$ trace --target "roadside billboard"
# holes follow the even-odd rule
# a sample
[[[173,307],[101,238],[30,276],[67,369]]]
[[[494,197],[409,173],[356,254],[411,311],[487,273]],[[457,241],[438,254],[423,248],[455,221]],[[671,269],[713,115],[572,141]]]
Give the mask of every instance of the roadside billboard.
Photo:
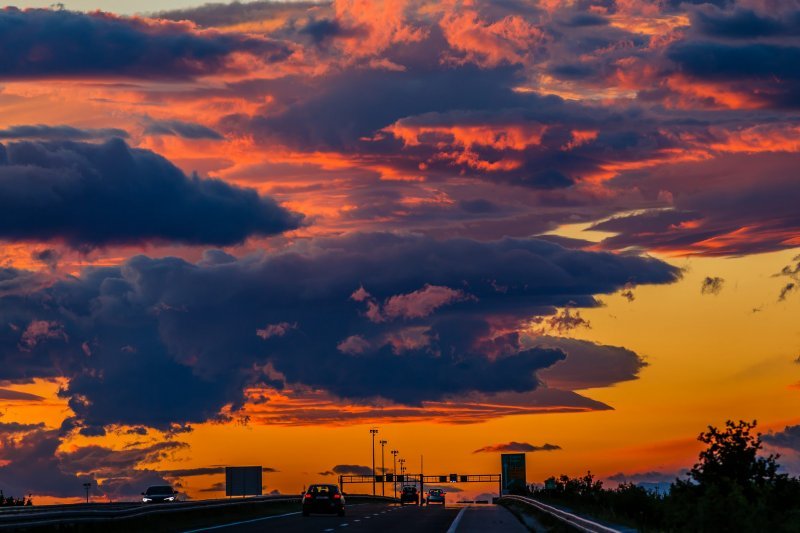
[[[515,488],[525,489],[527,487],[525,453],[515,453],[513,454],[501,454],[502,494],[508,494],[513,493]]]
[[[226,496],[237,496],[262,495],[262,466],[242,466],[240,467],[225,467],[226,481],[225,487],[226,491]]]

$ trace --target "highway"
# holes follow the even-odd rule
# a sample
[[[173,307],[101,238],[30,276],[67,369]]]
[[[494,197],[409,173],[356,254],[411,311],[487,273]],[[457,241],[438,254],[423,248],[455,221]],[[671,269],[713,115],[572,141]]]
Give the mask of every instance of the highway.
[[[222,533],[251,533],[269,531],[279,531],[283,533],[325,533],[340,532],[353,533],[390,532],[407,533],[410,529],[417,533],[443,533],[447,532],[461,508],[434,506],[427,507],[409,506],[402,507],[396,504],[370,503],[358,505],[348,505],[346,517],[319,515],[304,517],[298,512],[285,515],[268,517],[192,530],[183,533],[217,532]]]
[[[110,530],[197,533],[206,532],[239,533],[272,531],[294,533],[406,532],[412,530],[416,533],[482,533],[486,532],[523,533],[528,530],[503,506],[484,504],[450,504],[446,507],[435,505],[424,507],[409,505],[403,507],[391,500],[363,501],[369,496],[353,496],[361,501],[348,503],[346,516],[324,515],[301,516],[299,498],[270,497],[237,501],[214,501],[145,506],[138,504],[115,504],[80,506],[63,506],[26,512],[0,513],[0,530],[14,530],[21,528],[33,532],[46,532],[60,530],[64,527],[76,527],[88,532],[104,532]],[[587,530],[616,533],[618,531],[601,527]]]

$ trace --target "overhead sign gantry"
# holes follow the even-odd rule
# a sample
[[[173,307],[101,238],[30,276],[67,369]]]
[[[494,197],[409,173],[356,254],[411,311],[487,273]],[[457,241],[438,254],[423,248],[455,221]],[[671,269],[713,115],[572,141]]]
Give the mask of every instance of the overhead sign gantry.
[[[437,475],[409,474],[387,474],[383,475],[339,475],[339,485],[341,490],[346,493],[345,488],[345,484],[373,483],[380,483],[384,482],[404,485],[414,485],[419,486],[420,493],[424,493],[424,484],[440,483],[497,483],[501,494],[503,490],[502,478],[502,474],[459,474]]]

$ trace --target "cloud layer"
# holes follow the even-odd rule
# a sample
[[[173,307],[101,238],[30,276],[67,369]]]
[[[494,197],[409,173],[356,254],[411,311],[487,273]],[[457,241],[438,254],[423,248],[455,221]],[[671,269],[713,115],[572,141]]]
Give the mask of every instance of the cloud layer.
[[[269,39],[227,34],[213,31],[197,31],[190,25],[179,22],[168,23],[136,18],[123,18],[100,12],[85,14],[65,10],[31,9],[22,11],[12,7],[6,7],[0,13],[0,45],[7,52],[0,61],[0,76],[4,79],[107,77],[183,79],[235,70],[234,54],[246,54],[267,62],[284,60],[292,51]]]
[[[512,441],[507,443],[491,445],[486,446],[473,451],[473,453],[510,453],[519,452],[524,453],[528,452],[549,451],[561,450],[560,446],[547,443],[540,446],[533,445],[526,442],[520,442]]]
[[[0,314],[2,354],[6,361],[0,375],[5,380],[66,376],[70,380],[63,393],[78,418],[89,427],[117,424],[141,424],[168,429],[172,423],[199,422],[213,417],[225,406],[241,407],[246,387],[266,384],[277,389],[294,384],[322,389],[342,398],[381,398],[411,405],[468,393],[531,392],[539,387],[538,372],[568,358],[559,380],[573,385],[590,379],[581,377],[582,356],[577,352],[574,364],[560,347],[523,345],[518,332],[532,316],[553,314],[558,306],[587,307],[598,305],[594,295],[614,292],[634,278],[638,283],[670,283],[678,278],[679,270],[647,257],[576,251],[531,238],[483,242],[464,239],[438,240],[414,235],[358,234],[347,237],[303,242],[286,249],[240,259],[212,253],[196,265],[177,258],[134,257],[120,267],[87,269],[82,275],[21,296],[5,296]],[[352,298],[362,290],[384,305],[380,320],[375,320],[370,302]],[[636,366],[616,374],[610,380],[631,379]],[[278,334],[265,335],[269,325],[291,324]],[[170,403],[160,401],[164,391],[172,391]],[[433,291],[431,287],[449,287],[453,292]],[[24,365],[15,357],[25,351]],[[124,386],[133,379],[140,387]]]
[[[100,144],[63,141],[42,142],[22,141],[0,146],[0,240],[63,241],[76,248],[158,241],[222,245],[243,242],[247,237],[277,234],[298,227],[301,217],[282,208],[269,198],[259,196],[255,191],[239,188],[220,181],[187,176],[167,160],[150,151],[132,148],[119,138]]]

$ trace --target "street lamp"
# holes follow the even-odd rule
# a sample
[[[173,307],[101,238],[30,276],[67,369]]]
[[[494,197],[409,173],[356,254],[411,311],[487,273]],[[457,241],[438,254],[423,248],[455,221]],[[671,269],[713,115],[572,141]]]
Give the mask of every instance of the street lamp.
[[[387,445],[388,440],[380,440],[381,448],[381,456],[382,478],[382,496],[385,496],[385,476],[384,455],[384,447],[386,443]]]
[[[374,448],[375,440],[375,436],[378,432],[378,429],[372,428],[370,431],[372,438],[372,476],[373,492],[373,496],[376,495],[375,471],[375,446]]]
[[[82,483],[86,493],[86,502],[88,505],[89,501],[89,490],[91,486],[91,482]]]
[[[393,480],[394,496],[396,499],[397,495],[397,456],[399,452],[398,450],[391,450],[390,452],[393,456],[393,466],[394,482]]]

